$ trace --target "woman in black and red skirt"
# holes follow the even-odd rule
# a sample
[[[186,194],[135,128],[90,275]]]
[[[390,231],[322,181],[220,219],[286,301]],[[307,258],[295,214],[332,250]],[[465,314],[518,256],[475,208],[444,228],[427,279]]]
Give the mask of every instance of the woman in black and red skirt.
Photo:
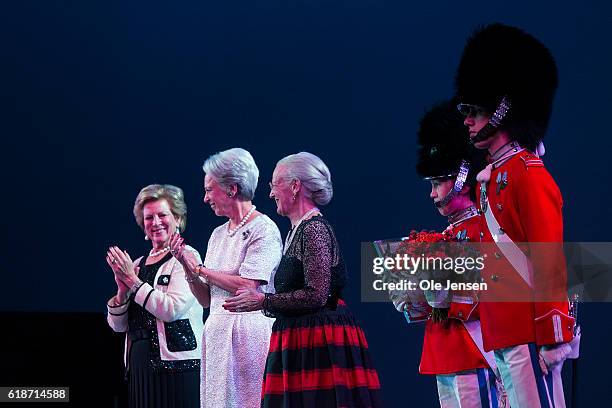
[[[333,229],[317,207],[329,203],[333,194],[330,172],[321,159],[309,153],[304,152],[288,156],[279,161],[273,174],[270,196],[277,203],[277,212],[291,220],[292,226],[285,242],[284,253],[274,279],[276,294],[262,293],[253,290],[239,289],[234,297],[227,300],[224,306],[227,310],[240,312],[262,309],[265,314],[275,318],[263,382],[262,407],[381,407],[379,378],[371,360],[365,335],[341,298],[341,293],[346,281],[346,270]]]

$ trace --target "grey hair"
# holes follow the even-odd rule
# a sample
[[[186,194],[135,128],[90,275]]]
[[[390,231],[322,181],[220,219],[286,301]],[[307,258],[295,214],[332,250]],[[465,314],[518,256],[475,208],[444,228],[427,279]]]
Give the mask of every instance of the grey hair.
[[[331,179],[331,174],[325,163],[316,155],[306,152],[300,152],[300,153],[289,155],[279,161],[276,166],[281,165],[286,168],[286,177],[290,179],[298,179],[307,192],[306,196],[312,200],[317,205],[326,205],[331,201],[333,194],[333,187]]]
[[[257,185],[259,176],[259,170],[252,156],[247,150],[240,148],[233,148],[215,154],[211,156],[204,162],[203,167],[204,172],[211,177],[220,185],[225,188],[235,184],[237,187],[237,198],[242,200],[249,201],[253,199]]]
[[[174,216],[179,219],[179,229],[182,233],[186,227],[187,211],[187,207],[184,200],[184,194],[182,189],[173,185],[163,184],[153,184],[143,188],[139,193],[135,201],[133,212],[135,218],[138,225],[144,230],[143,206],[150,201],[155,201],[161,199],[165,199],[168,203],[171,211]]]

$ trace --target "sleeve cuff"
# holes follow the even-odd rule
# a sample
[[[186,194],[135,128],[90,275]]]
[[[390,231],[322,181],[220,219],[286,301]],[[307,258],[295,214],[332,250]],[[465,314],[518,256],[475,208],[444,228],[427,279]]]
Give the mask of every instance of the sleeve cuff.
[[[478,318],[474,312],[477,307],[477,303],[470,304],[468,303],[460,303],[452,302],[449,310],[448,317],[463,321],[473,320]]]
[[[154,289],[151,285],[145,282],[137,289],[133,296],[134,296],[134,301],[140,305],[144,308],[148,299],[150,294]]]
[[[406,320],[409,324],[428,320],[430,317],[430,313],[422,314],[420,314],[412,313],[406,310],[405,309],[403,313]]]
[[[535,319],[536,340],[537,345],[547,345],[570,342],[573,337],[573,330],[575,322],[575,318],[563,313],[557,309],[553,309],[544,315],[540,316]]]
[[[127,313],[128,307],[129,307],[130,299],[128,298],[123,304],[115,305],[112,302],[115,297],[113,297],[108,301],[107,306],[107,310],[110,315],[116,316],[120,316],[126,313]]]
[[[262,305],[262,312],[265,316],[274,318],[275,316],[276,318],[275,313],[270,310],[269,297],[272,295],[269,293],[264,293],[264,299]]]

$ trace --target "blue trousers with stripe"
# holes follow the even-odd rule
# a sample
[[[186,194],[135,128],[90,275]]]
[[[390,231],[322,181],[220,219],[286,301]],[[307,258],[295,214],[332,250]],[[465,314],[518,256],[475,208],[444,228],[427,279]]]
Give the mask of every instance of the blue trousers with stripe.
[[[497,391],[495,384],[495,375],[490,369],[482,368],[481,369],[471,370],[453,374],[441,375],[436,376],[440,404],[441,408],[498,408]]]

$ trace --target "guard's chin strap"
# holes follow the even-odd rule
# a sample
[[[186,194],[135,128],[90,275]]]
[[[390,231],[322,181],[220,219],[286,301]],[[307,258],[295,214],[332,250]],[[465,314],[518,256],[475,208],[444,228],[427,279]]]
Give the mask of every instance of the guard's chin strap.
[[[471,140],[472,143],[474,143],[485,140],[492,136],[498,128],[510,109],[511,107],[511,102],[507,96],[504,96],[493,114],[487,123]]]
[[[453,187],[442,200],[434,203],[437,208],[445,207],[451,200],[457,196],[457,195],[462,189],[467,178],[470,168],[469,162],[462,160],[459,168],[459,172],[457,176]]]

